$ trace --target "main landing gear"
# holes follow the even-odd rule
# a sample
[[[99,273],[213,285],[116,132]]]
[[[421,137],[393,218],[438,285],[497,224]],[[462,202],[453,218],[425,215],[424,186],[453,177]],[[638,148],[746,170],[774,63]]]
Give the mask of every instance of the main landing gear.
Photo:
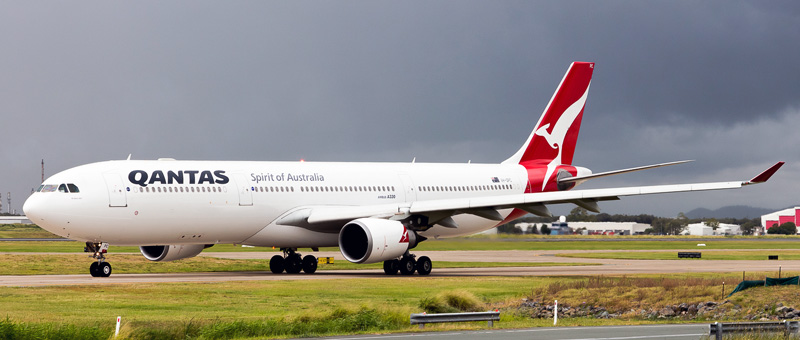
[[[93,262],[90,267],[90,273],[92,277],[108,277],[111,275],[112,269],[111,265],[107,262],[105,262],[105,255],[107,251],[109,245],[106,243],[100,243],[86,242],[86,246],[83,251],[92,253],[91,257],[97,260],[97,262]]]
[[[427,256],[423,256],[416,260],[414,255],[407,252],[399,259],[384,261],[383,268],[386,275],[395,275],[399,272],[404,275],[412,275],[415,271],[422,275],[429,275],[432,269],[432,262]]]
[[[317,258],[312,255],[301,256],[301,254],[297,253],[295,248],[281,248],[284,254],[283,256],[279,255],[276,255],[272,257],[269,264],[271,272],[277,274],[284,272],[291,274],[295,274],[300,273],[301,270],[307,274],[312,274],[316,271],[318,264]]]

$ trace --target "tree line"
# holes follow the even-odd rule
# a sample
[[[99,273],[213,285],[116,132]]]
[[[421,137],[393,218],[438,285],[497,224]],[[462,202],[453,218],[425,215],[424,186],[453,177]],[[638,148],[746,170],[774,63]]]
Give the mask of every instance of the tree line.
[[[674,235],[680,234],[689,224],[704,222],[715,230],[722,223],[739,225],[744,235],[751,235],[761,223],[760,218],[747,219],[727,218],[714,219],[716,218],[690,219],[682,211],[676,218],[660,217],[646,214],[632,215],[599,213],[595,214],[581,207],[576,207],[566,216],[567,222],[632,222],[652,225],[645,233],[649,234]],[[520,223],[530,223],[537,224],[541,223],[547,225],[558,220],[558,217],[549,217],[527,216],[497,227],[499,233],[520,234],[524,231],[514,225]],[[773,231],[773,227],[768,230],[770,234],[779,233],[796,234],[796,226],[792,222],[790,226],[781,226]]]

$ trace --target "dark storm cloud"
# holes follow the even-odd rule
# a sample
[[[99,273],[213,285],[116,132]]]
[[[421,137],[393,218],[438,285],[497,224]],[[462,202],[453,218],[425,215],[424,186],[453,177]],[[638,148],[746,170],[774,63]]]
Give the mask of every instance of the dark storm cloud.
[[[453,2],[285,2],[183,2],[87,3],[29,2],[0,4],[0,101],[3,111],[0,192],[14,191],[16,209],[39,178],[39,160],[45,157],[49,174],[75,165],[107,159],[173,157],[181,159],[404,161],[500,162],[512,153],[526,138],[571,60],[597,62],[575,161],[598,171],[687,158],[699,159],[693,164],[603,182],[596,185],[642,184],[656,181],[740,179],[778,159],[799,160],[787,143],[799,114],[800,47],[795,36],[800,30],[800,12],[795,2],[606,2],[584,1],[532,2]],[[698,201],[669,198],[653,207],[646,200],[628,199],[610,209],[670,214],[685,209],[677,204],[727,205],[704,196]],[[793,203],[786,191],[759,205],[778,208]],[[794,173],[789,166],[778,174],[785,178]]]

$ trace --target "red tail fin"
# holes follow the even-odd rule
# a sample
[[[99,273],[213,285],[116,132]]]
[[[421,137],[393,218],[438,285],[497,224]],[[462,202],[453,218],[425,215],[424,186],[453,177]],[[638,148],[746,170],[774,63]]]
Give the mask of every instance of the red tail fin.
[[[573,62],[561,82],[528,139],[521,149],[503,163],[526,163],[545,164],[553,166],[561,164],[571,164],[579,132],[584,107],[595,63],[583,62]]]

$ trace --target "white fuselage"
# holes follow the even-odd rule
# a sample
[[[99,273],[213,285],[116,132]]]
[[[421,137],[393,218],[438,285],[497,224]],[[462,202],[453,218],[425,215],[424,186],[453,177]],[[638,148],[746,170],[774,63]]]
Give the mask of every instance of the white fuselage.
[[[123,245],[204,244],[229,243],[281,247],[307,247],[336,246],[339,229],[319,230],[275,223],[282,217],[301,207],[318,206],[360,206],[456,198],[480,197],[524,193],[528,179],[525,167],[515,164],[345,163],[291,162],[179,161],[169,160],[145,161],[126,160],[95,163],[72,168],[50,177],[27,201],[24,208],[33,222],[58,235],[77,240]],[[496,226],[499,222],[467,214],[458,214],[452,217],[459,224],[456,229],[438,225],[418,234],[428,237],[451,237],[473,234]],[[513,209],[503,209],[498,212],[505,218]],[[65,191],[57,189],[63,184],[68,184]]]

